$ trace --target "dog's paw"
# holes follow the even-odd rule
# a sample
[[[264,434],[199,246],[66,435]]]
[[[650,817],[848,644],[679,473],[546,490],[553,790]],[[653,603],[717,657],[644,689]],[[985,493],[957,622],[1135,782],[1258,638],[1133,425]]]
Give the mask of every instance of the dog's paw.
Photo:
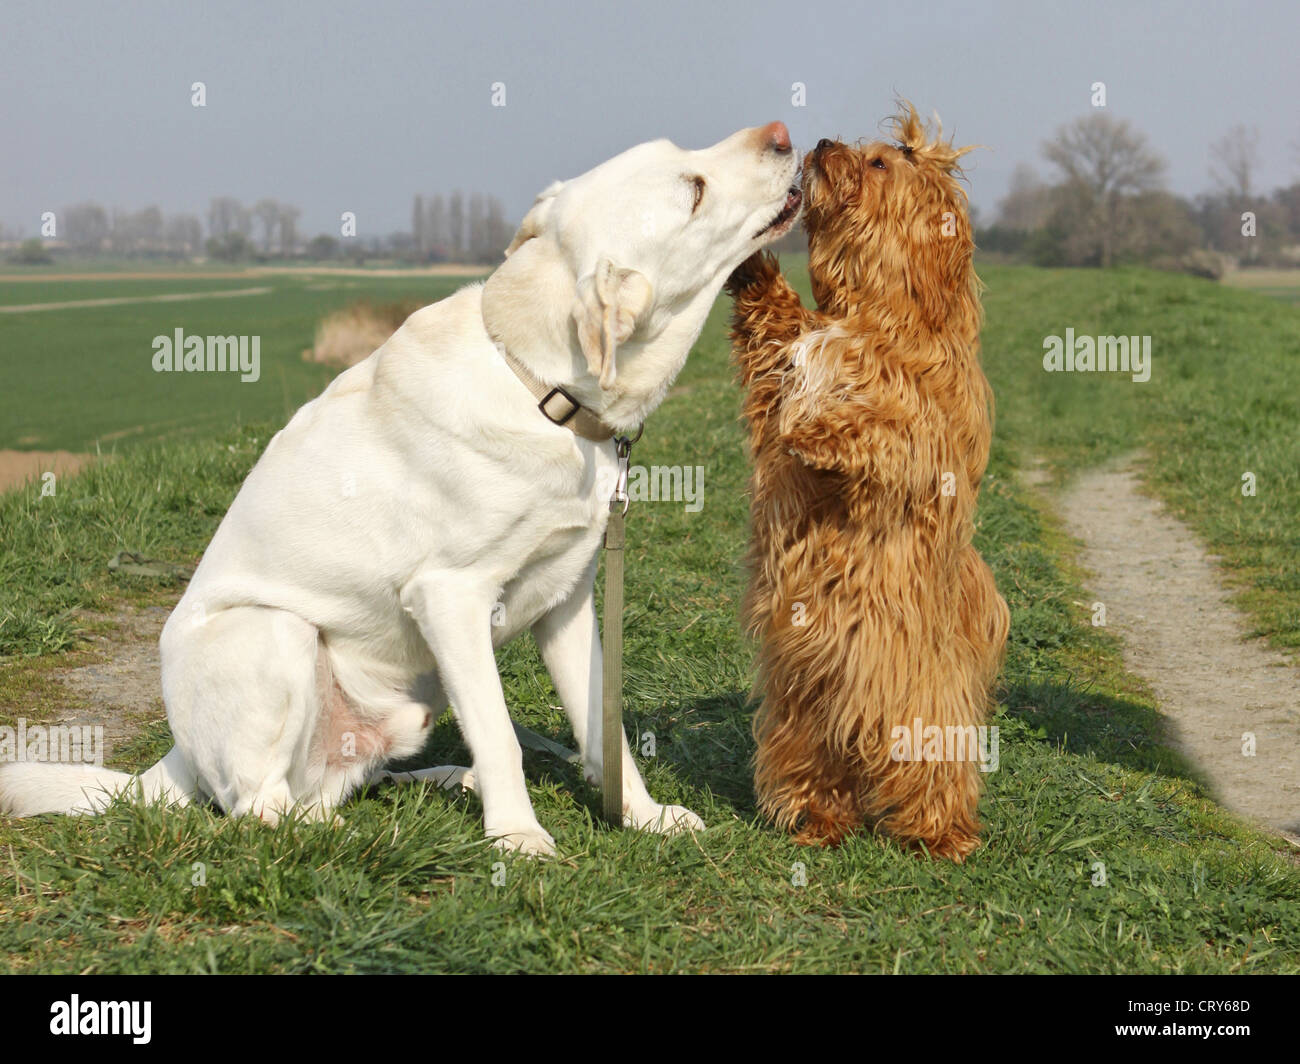
[[[778,261],[774,255],[766,251],[759,251],[751,255],[734,270],[725,283],[726,292],[734,296],[753,290],[759,290],[767,286],[779,273]]]
[[[553,837],[537,824],[521,828],[494,830],[489,832],[487,837],[493,840],[494,847],[506,852],[512,852],[531,857],[548,858],[555,856],[555,843]]]
[[[699,816],[683,806],[677,805],[665,806],[654,803],[643,810],[625,812],[623,826],[659,834],[672,834],[684,831],[704,831],[705,825]]]
[[[451,790],[457,788],[472,792],[476,790],[476,778],[472,767],[445,765],[426,770],[427,778],[443,789]]]
[[[300,823],[307,824],[313,824],[320,823],[325,824],[334,829],[338,829],[347,825],[344,819],[338,814],[319,805],[315,805],[304,808],[300,814]]]
[[[917,856],[927,853],[931,859],[947,860],[960,864],[981,845],[978,835],[962,832],[954,831],[936,840],[922,840],[925,848],[916,847]]]

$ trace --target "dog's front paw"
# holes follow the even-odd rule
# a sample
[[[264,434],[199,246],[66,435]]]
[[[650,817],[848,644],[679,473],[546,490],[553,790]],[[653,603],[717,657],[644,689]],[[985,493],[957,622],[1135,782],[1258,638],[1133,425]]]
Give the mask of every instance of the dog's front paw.
[[[927,852],[932,859],[950,860],[956,863],[963,863],[966,858],[980,846],[980,840],[977,835],[958,831],[953,831],[937,840],[922,840],[926,850],[917,849],[917,853]]]
[[[734,270],[725,283],[726,291],[733,296],[760,290],[772,282],[779,275],[779,266],[776,257],[768,251],[759,251],[751,255]]]
[[[518,853],[524,856],[546,858],[555,856],[555,843],[553,837],[537,824],[520,828],[493,830],[488,832],[488,838],[492,839],[495,847],[504,851]]]
[[[683,831],[704,831],[705,825],[701,818],[685,807],[678,805],[665,806],[654,803],[642,810],[624,812],[624,826],[659,834],[672,834]]]

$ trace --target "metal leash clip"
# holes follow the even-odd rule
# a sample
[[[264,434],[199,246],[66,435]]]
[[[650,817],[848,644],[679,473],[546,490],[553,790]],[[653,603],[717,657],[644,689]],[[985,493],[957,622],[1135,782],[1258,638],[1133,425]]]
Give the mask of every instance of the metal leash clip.
[[[610,500],[611,513],[621,506],[621,513],[626,517],[630,504],[630,497],[628,493],[630,454],[631,445],[640,439],[643,433],[643,425],[638,427],[635,436],[615,436],[616,452],[618,460],[618,475],[615,487]]]

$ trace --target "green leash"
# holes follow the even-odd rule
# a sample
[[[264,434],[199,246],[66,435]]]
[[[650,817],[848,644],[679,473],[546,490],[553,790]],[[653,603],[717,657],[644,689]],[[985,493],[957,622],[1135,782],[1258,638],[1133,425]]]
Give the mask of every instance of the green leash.
[[[617,436],[618,478],[609,504],[610,512],[604,539],[605,575],[603,654],[602,757],[602,793],[604,817],[609,824],[619,827],[623,824],[623,785],[621,756],[623,739],[622,682],[625,520],[630,501],[627,490],[631,444],[640,438],[642,430],[638,429],[635,437]]]
[[[610,513],[604,540],[606,583],[604,601],[602,716],[602,815],[611,825],[621,827],[623,823],[622,794],[622,617],[624,598],[624,565],[625,519],[630,501],[627,490],[631,444],[640,439],[642,433],[639,429],[635,437],[617,437],[618,477],[610,502]],[[534,750],[551,754],[568,763],[578,763],[581,759],[578,754],[527,728],[515,723],[514,729],[522,745]]]

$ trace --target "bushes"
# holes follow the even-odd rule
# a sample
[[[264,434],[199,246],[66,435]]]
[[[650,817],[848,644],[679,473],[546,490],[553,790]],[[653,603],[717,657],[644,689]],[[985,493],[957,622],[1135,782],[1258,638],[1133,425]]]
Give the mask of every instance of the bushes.
[[[43,265],[53,263],[53,258],[45,248],[43,242],[38,238],[32,238],[24,241],[17,250],[10,257],[10,262],[20,265]]]

